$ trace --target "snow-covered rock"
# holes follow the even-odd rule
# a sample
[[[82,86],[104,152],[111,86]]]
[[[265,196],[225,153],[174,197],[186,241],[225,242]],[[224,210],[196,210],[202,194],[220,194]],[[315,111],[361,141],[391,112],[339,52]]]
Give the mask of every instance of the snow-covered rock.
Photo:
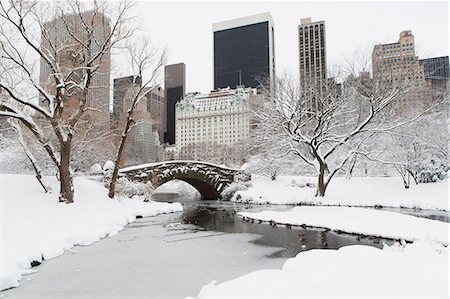
[[[97,164],[93,164],[90,168],[89,174],[94,175],[102,174],[103,172],[103,170],[101,166],[99,165],[101,164],[95,163]]]

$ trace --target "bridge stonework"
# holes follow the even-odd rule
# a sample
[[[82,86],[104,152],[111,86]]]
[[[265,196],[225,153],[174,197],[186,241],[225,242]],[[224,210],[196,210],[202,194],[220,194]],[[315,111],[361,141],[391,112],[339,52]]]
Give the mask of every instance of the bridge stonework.
[[[202,199],[215,199],[219,198],[221,193],[227,186],[233,182],[243,182],[251,180],[251,175],[246,171],[224,167],[204,162],[192,161],[168,161],[166,162],[146,164],[124,168],[120,170],[120,176],[125,176],[128,180],[133,181],[146,182],[150,181],[155,188],[171,180],[178,179],[187,182],[200,192]]]

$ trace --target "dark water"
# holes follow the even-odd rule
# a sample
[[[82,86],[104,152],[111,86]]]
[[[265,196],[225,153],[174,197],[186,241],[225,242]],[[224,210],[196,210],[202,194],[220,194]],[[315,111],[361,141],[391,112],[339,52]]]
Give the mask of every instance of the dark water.
[[[410,215],[418,217],[450,223],[450,212],[446,211],[423,210],[418,209],[404,208],[393,208],[385,207],[380,209],[380,210],[396,212],[408,215]]]
[[[215,231],[229,233],[243,233],[256,234],[262,236],[253,243],[265,246],[279,247],[283,249],[270,256],[275,257],[281,257],[286,258],[293,257],[298,253],[305,250],[316,249],[337,249],[344,246],[351,245],[367,245],[379,248],[383,248],[383,243],[390,245],[395,241],[373,237],[365,237],[322,229],[294,227],[290,229],[283,226],[271,226],[266,223],[248,222],[244,220],[236,214],[243,211],[250,212],[257,212],[263,210],[276,210],[281,211],[290,209],[293,207],[280,206],[254,205],[215,201],[194,200],[187,198],[177,198],[169,201],[177,201],[183,204],[184,212],[178,220],[186,224],[191,224],[196,225],[199,229],[209,231]]]

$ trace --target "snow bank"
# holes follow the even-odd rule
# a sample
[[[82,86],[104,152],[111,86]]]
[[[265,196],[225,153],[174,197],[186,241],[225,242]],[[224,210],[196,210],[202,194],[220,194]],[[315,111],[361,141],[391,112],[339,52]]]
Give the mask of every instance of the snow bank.
[[[315,297],[326,298],[391,298],[395,297],[408,298],[449,298],[449,272],[448,249],[438,244],[426,242],[415,242],[404,247],[397,245],[387,246],[382,250],[373,247],[357,245],[343,247],[338,250],[312,250],[299,253],[296,257],[286,261],[281,270],[272,269],[256,271],[232,280],[217,285],[215,281],[203,287],[196,298],[202,299],[215,298],[307,298]]]
[[[316,191],[314,187],[298,187],[306,185],[304,183],[316,183],[316,178],[311,177],[283,176],[278,177],[274,182],[268,178],[259,176],[253,176],[252,181],[252,186],[248,190],[236,192],[231,201],[261,204],[298,204],[344,206],[373,206],[396,207],[442,210],[449,211],[448,189],[449,180],[447,179],[441,182],[415,185],[412,185],[410,189],[404,189],[401,178],[397,177],[379,178],[361,178],[355,177],[349,180],[339,177],[333,179],[328,188],[325,198],[318,198],[314,197]]]
[[[264,211],[256,213],[252,213],[242,212],[238,214],[243,217],[265,221],[274,221],[281,224],[302,225],[324,228],[351,233],[375,236],[392,239],[412,241],[422,239],[429,239],[448,246],[450,226],[449,223],[412,216],[393,212],[351,207],[323,207],[301,206],[288,211]]]
[[[126,199],[119,201],[107,198],[107,191],[100,183],[84,179],[75,179],[75,202],[69,205],[58,203],[58,192],[54,191],[53,194],[45,194],[33,176],[23,175],[0,175],[1,250],[0,261],[1,266],[0,281],[0,290],[18,286],[21,275],[26,273],[31,266],[32,261],[40,262],[61,255],[67,250],[76,245],[88,245],[105,237],[115,235],[129,223],[134,221],[137,215],[145,217],[165,213],[182,211],[182,206],[178,203],[173,204],[152,202],[144,202],[138,198]],[[52,190],[59,190],[56,178],[45,177],[45,182],[52,185]]]

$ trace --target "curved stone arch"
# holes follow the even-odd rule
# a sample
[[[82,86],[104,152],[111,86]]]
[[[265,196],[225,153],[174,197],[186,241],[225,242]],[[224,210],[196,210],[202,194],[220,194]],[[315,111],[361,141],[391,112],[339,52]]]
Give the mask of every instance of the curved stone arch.
[[[251,175],[245,171],[234,169],[199,161],[167,161],[165,162],[144,164],[125,168],[120,170],[120,175],[125,176],[130,180],[145,182],[150,180],[155,188],[171,180],[178,179],[186,182],[193,186],[201,195],[203,199],[215,199],[219,198],[222,191],[231,183],[235,181],[247,181],[251,180]]]

